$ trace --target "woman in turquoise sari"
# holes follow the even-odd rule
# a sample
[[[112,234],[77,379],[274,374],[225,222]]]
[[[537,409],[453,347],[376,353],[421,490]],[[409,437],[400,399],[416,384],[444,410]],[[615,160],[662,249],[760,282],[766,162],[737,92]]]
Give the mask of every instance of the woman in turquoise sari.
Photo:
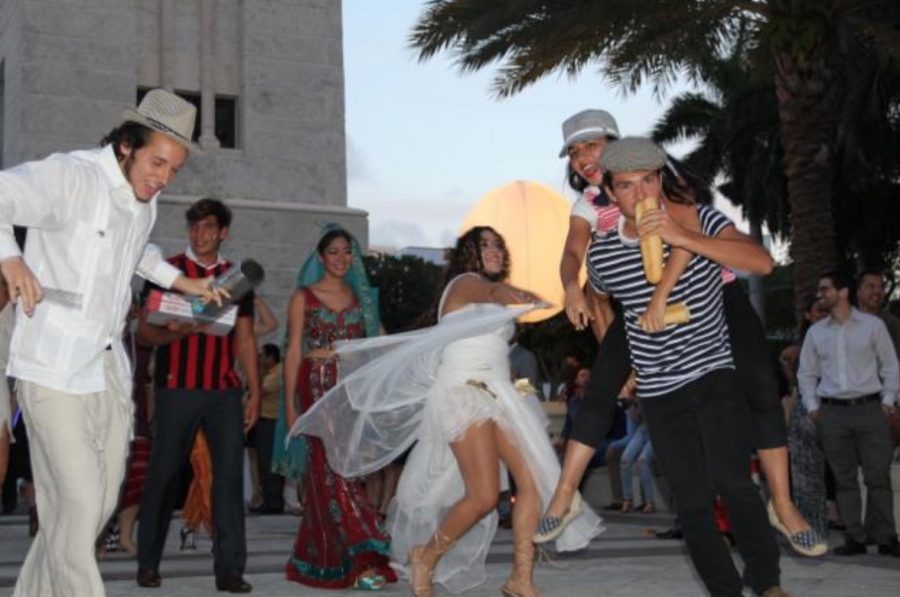
[[[284,396],[276,429],[273,469],[281,474],[298,478],[302,486],[304,512],[291,557],[286,566],[287,579],[315,587],[379,589],[387,582],[396,582],[396,575],[389,566],[389,538],[382,526],[377,510],[370,504],[360,481],[341,477],[329,468],[320,438],[304,436],[295,438],[285,447],[285,434],[297,417],[308,409],[337,381],[338,364],[331,351],[334,341],[378,335],[380,327],[375,297],[366,277],[358,245],[353,237],[343,229],[330,225],[325,229],[314,254],[307,259],[298,277],[298,288],[291,298],[288,310],[287,339],[284,362]]]

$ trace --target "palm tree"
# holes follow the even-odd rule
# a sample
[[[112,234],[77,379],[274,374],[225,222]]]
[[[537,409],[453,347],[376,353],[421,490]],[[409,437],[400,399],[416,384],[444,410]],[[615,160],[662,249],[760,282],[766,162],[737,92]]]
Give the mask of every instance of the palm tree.
[[[741,207],[744,215],[754,227],[766,224],[774,235],[785,238],[790,231],[786,181],[784,177],[777,108],[770,79],[757,76],[743,65],[738,54],[714,64],[709,71],[706,93],[687,92],[673,98],[669,107],[652,129],[651,135],[659,144],[693,138],[698,145],[683,158],[688,168],[706,181],[721,180],[716,189],[734,204]]]
[[[445,49],[456,53],[461,70],[474,71],[494,63],[501,63],[493,90],[500,96],[512,95],[551,72],[561,71],[575,77],[587,64],[600,63],[603,75],[631,92],[648,81],[660,95],[679,74],[695,82],[706,82],[713,65],[747,35],[745,58],[749,64],[771,64],[790,208],[791,253],[795,266],[795,309],[801,314],[803,297],[812,292],[820,273],[841,264],[832,206],[836,158],[834,144],[842,78],[848,64],[860,61],[875,64],[900,54],[900,4],[894,0],[659,0],[642,2],[620,0],[431,0],[412,32],[411,44],[424,60]]]

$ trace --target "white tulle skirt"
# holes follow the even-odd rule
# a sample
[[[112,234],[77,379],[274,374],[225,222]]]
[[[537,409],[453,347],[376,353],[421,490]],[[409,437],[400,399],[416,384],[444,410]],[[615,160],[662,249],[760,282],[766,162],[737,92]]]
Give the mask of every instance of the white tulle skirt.
[[[559,463],[547,436],[547,421],[535,395],[520,395],[510,381],[507,338],[514,320],[529,308],[512,308],[480,303],[449,314],[436,326],[407,334],[349,342],[338,347],[342,366],[341,381],[295,424],[292,432],[321,436],[333,468],[344,476],[358,476],[379,469],[416,443],[407,460],[386,522],[392,538],[391,555],[398,570],[405,573],[410,547],[428,542],[448,510],[464,495],[465,487],[449,443],[460,438],[470,426],[488,420],[495,421],[523,455],[536,482],[544,506],[549,502],[560,474]],[[433,579],[454,594],[468,590],[486,580],[485,561],[497,527],[497,516],[495,512],[482,519],[440,559]],[[587,507],[555,543],[558,550],[582,549],[603,530],[600,519]],[[501,485],[507,477],[498,462]]]

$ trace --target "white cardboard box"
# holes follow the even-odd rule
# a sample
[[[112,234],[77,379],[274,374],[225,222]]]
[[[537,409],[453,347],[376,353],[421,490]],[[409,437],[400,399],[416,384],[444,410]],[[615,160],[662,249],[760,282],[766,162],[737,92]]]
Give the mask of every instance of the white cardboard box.
[[[238,305],[229,305],[214,319],[197,317],[192,308],[192,302],[180,294],[151,289],[146,302],[146,307],[148,311],[147,321],[152,324],[163,326],[170,321],[176,321],[207,324],[206,333],[220,336],[227,335],[236,323]]]

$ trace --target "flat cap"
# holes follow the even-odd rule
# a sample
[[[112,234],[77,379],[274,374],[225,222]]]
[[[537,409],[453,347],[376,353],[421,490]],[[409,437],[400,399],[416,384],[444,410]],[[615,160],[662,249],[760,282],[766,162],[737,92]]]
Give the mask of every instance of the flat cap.
[[[611,173],[659,170],[666,164],[666,154],[659,146],[650,139],[639,137],[627,137],[614,141],[607,146],[600,161],[601,168]]]

